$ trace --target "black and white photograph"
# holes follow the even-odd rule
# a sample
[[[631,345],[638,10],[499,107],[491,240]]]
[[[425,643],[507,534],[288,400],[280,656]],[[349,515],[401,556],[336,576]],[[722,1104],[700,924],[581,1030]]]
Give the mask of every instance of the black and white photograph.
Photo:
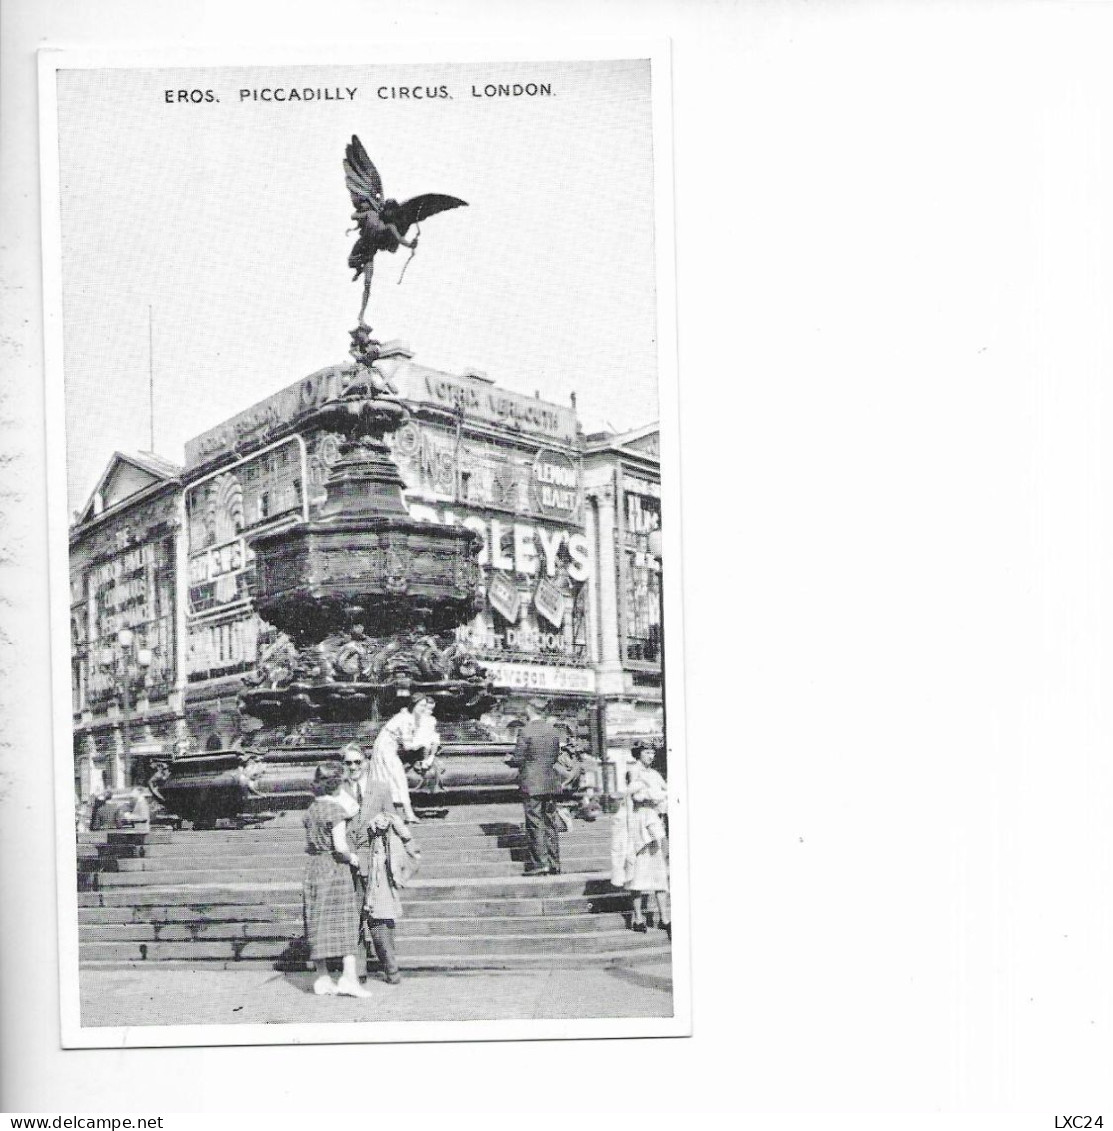
[[[63,1014],[67,1042],[73,1046],[597,1035],[678,1035],[687,1032],[684,774],[680,613],[668,547],[679,528],[673,360],[668,72],[661,44],[620,56],[183,66],[44,52],[46,229],[56,233],[54,415],[48,422],[53,496],[55,634],[66,642],[67,694],[55,706]]]
[[[346,1119],[408,1131],[619,1128],[1096,1131],[1109,1125],[1113,1027],[1113,396],[1113,5],[1103,0],[242,0],[6,0],[0,21],[0,1131],[298,1131]]]

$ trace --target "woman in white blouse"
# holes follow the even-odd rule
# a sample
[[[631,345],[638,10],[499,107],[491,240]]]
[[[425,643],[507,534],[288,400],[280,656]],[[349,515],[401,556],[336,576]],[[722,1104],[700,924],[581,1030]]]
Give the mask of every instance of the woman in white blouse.
[[[380,730],[374,742],[370,755],[370,777],[389,786],[395,806],[400,808],[406,821],[412,823],[418,820],[412,808],[404,764],[399,755],[399,749],[414,750],[437,742],[436,726],[433,718],[434,702],[430,697],[421,696],[414,702],[412,710],[403,707]]]

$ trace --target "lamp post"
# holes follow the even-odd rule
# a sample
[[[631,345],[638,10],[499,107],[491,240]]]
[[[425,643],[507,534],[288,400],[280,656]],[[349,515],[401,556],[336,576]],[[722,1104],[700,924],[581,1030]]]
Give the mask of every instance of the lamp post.
[[[662,533],[659,527],[647,535],[647,547],[648,555],[656,560],[657,568],[659,632],[659,660],[663,672],[664,662],[664,601],[663,578],[662,549]]]
[[[658,657],[661,669],[662,723],[661,756],[663,760],[662,770],[667,775],[667,712],[665,690],[665,661],[664,638],[665,629],[662,532],[659,528],[649,533],[647,540],[648,553],[656,559],[659,609],[659,653]]]
[[[140,644],[132,630],[124,627],[117,634],[116,647],[106,646],[102,651],[101,658],[103,666],[113,671],[117,686],[121,691],[121,729],[123,741],[123,767],[116,762],[113,769],[111,786],[116,787],[126,786],[131,769],[131,690],[132,682],[143,675],[152,662],[153,656],[152,650]]]

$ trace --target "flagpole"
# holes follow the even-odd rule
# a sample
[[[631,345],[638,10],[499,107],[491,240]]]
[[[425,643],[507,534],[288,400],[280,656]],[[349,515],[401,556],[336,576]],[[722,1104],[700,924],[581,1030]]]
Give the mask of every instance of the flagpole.
[[[148,308],[149,316],[149,410],[150,444],[149,450],[154,453],[154,386],[153,363],[153,308],[150,304]]]

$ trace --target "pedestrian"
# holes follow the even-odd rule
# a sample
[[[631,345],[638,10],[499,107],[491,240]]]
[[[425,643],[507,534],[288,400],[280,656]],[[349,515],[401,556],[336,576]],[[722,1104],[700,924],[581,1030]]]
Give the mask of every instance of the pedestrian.
[[[419,864],[420,854],[408,825],[395,812],[390,796],[378,792],[378,810],[371,815],[368,825],[369,861],[362,908],[365,936],[373,947],[387,983],[393,985],[401,981],[395,938],[396,921],[403,916],[399,890],[407,884]]]
[[[91,828],[91,815],[94,804],[94,800],[91,798],[82,801],[80,795],[75,795],[75,809],[76,827],[78,832],[88,832]]]
[[[142,832],[150,832],[150,809],[144,793],[138,788],[117,787],[107,789],[94,800],[90,821],[90,828],[96,831],[108,829],[121,829]]]
[[[332,762],[317,766],[313,784],[314,801],[305,814],[308,860],[303,886],[303,907],[305,930],[310,955],[318,974],[313,986],[314,994],[366,998],[373,995],[359,984],[356,965],[360,928],[360,859],[348,844],[346,822],[359,815],[359,806],[344,788],[345,768]],[[338,958],[342,960],[342,974],[336,983],[328,974],[327,961]]]
[[[412,756],[405,762],[407,783],[410,791],[419,790],[432,794],[442,792],[444,768],[442,760],[438,757],[441,741],[434,714],[435,706],[434,700],[427,696],[420,696],[413,706],[414,727]]]
[[[560,874],[560,861],[557,798],[561,788],[561,779],[556,767],[561,748],[562,734],[542,713],[546,705],[543,700],[531,700],[527,705],[527,720],[519,732],[514,753],[508,762],[519,769],[519,788],[523,803],[529,858],[524,870],[525,875]]]
[[[671,912],[669,889],[667,835],[663,817],[667,809],[667,786],[665,780],[652,766],[656,751],[648,745],[638,750],[637,759],[627,772],[627,787],[623,805],[615,814],[612,841],[612,885],[627,888],[631,895],[630,928],[645,933],[651,917],[650,902],[651,896],[656,904],[657,925],[666,930],[671,938]]]
[[[434,704],[429,696],[419,696],[413,705],[413,713],[406,707],[401,708],[379,731],[370,750],[370,768],[371,776],[389,787],[396,807],[401,811],[406,822],[416,823],[418,819],[412,808],[405,766],[400,756],[400,750],[414,750],[417,746],[417,734],[426,727],[426,719],[432,715]]]
[[[595,783],[598,777],[598,760],[590,759],[582,745],[574,738],[563,744],[556,766],[557,772],[561,780],[561,808],[571,817],[568,807],[575,804],[577,816],[586,821],[595,821],[602,812],[597,800]]]
[[[374,951],[388,983],[397,984],[401,979],[396,955],[394,931],[396,919],[402,914],[396,888],[403,886],[415,867],[418,852],[406,825],[397,815],[390,787],[372,777],[371,767],[364,757],[359,743],[353,741],[341,751],[345,775],[345,791],[358,807],[356,814],[348,821],[348,843],[360,860],[357,901],[362,926],[361,935]]]
[[[121,829],[127,829],[137,832],[150,832],[151,826],[151,814],[146,795],[142,789],[137,787],[126,791],[122,796],[121,803],[115,814],[115,827]]]
[[[113,790],[107,787],[102,789],[92,797],[89,826],[92,831],[101,831],[114,826],[114,820],[109,819],[110,815],[109,804],[113,796]]]

